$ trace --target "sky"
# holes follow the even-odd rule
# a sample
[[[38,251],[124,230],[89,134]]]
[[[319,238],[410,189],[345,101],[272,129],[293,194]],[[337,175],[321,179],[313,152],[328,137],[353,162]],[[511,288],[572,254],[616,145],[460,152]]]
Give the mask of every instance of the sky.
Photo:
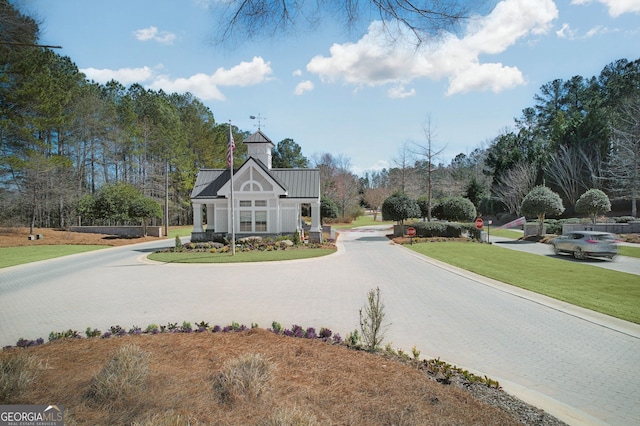
[[[243,131],[255,132],[259,127],[275,143],[290,137],[302,148],[303,155],[312,160],[327,152],[348,162],[356,175],[397,166],[405,153],[423,152],[429,138],[438,162],[448,164],[456,155],[487,147],[496,136],[512,128],[523,109],[534,105],[534,98],[541,86],[553,80],[597,76],[606,65],[619,59],[640,60],[640,0],[487,0],[481,13],[462,23],[458,30],[424,42],[417,48],[410,36],[391,44],[381,22],[375,19],[350,32],[331,19],[312,32],[223,46],[214,43],[216,14],[220,12],[221,0],[21,0],[22,9],[41,21],[41,43],[63,47],[55,51],[70,58],[89,79],[102,83],[114,79],[126,86],[137,83],[154,90],[195,94],[213,113],[217,123],[231,123]]]

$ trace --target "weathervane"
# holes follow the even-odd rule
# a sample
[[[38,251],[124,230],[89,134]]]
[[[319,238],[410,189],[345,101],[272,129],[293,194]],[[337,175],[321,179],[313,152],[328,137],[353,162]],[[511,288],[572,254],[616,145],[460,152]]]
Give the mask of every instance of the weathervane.
[[[261,129],[261,122],[262,120],[266,120],[266,118],[260,116],[262,115],[258,114],[257,117],[253,115],[252,114],[249,118],[253,120],[256,119],[258,120],[258,123],[257,127],[259,132]]]

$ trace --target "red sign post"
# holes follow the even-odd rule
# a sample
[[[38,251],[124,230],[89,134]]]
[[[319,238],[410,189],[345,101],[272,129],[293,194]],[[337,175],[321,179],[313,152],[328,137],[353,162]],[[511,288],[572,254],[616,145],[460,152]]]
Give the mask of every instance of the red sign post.
[[[482,229],[484,223],[482,218],[477,218],[475,221],[475,227],[478,229]]]
[[[416,230],[414,227],[411,227],[407,228],[407,234],[410,238],[410,243],[413,244],[413,238],[416,234]]]

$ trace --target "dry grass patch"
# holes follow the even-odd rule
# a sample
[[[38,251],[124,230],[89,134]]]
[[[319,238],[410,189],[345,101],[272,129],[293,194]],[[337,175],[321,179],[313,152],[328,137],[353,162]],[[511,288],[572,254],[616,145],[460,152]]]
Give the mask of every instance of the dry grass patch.
[[[228,361],[224,365],[221,371],[216,374],[213,381],[213,389],[215,396],[219,403],[226,404],[233,404],[244,401],[253,402],[260,398],[260,396],[267,392],[272,378],[272,372],[274,368],[273,363],[261,354],[247,354]]]
[[[5,403],[20,404],[53,403],[65,406],[68,424],[110,425],[115,424],[176,425],[188,424],[261,425],[319,424],[354,425],[395,424],[399,425],[446,424],[514,425],[521,424],[508,414],[481,402],[463,389],[437,383],[415,367],[376,355],[314,340],[290,338],[258,328],[238,333],[206,333],[143,335],[104,339],[68,339],[34,347],[0,352],[1,362],[19,353],[30,355],[38,362],[47,365],[25,389]],[[143,385],[129,392],[137,398],[120,398],[120,404],[98,403],[91,395],[104,371],[117,371],[125,387],[139,379],[125,373],[131,366],[143,364],[148,353],[148,371],[144,376]],[[221,373],[244,378],[244,374],[229,372],[238,367],[250,377],[260,377],[257,387],[250,391],[251,398],[240,397],[232,404],[219,404],[213,388]],[[113,360],[122,358],[122,351],[132,351],[127,362]]]
[[[0,404],[6,403],[20,396],[35,380],[39,368],[37,358],[25,352],[16,352],[0,359]]]
[[[93,377],[86,397],[96,404],[105,405],[128,405],[139,399],[146,389],[149,369],[149,354],[136,345],[128,344],[118,348],[97,375]]]

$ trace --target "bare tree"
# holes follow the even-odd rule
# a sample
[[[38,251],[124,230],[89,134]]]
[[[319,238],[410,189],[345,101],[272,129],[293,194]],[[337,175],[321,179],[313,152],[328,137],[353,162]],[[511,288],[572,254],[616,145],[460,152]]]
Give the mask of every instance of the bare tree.
[[[519,214],[522,201],[527,194],[535,187],[536,175],[536,169],[535,165],[520,162],[504,173],[492,190],[493,195],[496,200],[503,203],[511,214]]]
[[[321,188],[321,195],[329,198],[334,201],[338,208],[340,215],[343,220],[357,214],[359,202],[359,180],[350,170],[351,165],[349,159],[341,155],[335,157],[329,153],[325,153],[314,157],[315,167],[320,170]]]
[[[584,156],[579,148],[562,145],[556,154],[554,154],[543,168],[550,183],[556,185],[561,191],[573,207],[581,194],[588,188],[583,178],[588,173],[584,161]]]
[[[640,190],[640,92],[629,96],[622,104],[620,110],[619,123],[614,129],[614,133],[615,137],[612,157],[608,169],[610,181],[614,184],[612,186],[619,189],[622,194],[631,198],[632,208],[632,216],[637,217],[637,200]]]
[[[399,150],[398,153],[398,157],[394,158],[393,161],[396,167],[390,171],[391,185],[390,185],[394,190],[398,190],[404,193],[408,193],[409,191],[410,183],[415,172],[415,170],[412,166],[414,159],[407,143],[405,142]]]
[[[427,184],[426,182],[427,198],[427,220],[431,221],[432,218],[431,213],[433,204],[432,199],[433,192],[434,164],[437,158],[444,150],[444,148],[436,151],[433,146],[433,141],[436,136],[432,127],[430,115],[428,116],[424,126],[424,131],[426,139],[426,145],[415,144],[417,148],[416,154],[424,157],[426,161],[426,175]]]
[[[315,29],[327,20],[342,21],[347,29],[353,28],[364,20],[368,24],[370,19],[377,16],[384,24],[389,35],[408,30],[420,44],[427,36],[451,29],[468,16],[468,2],[457,0],[348,0],[341,1],[329,0],[231,0],[226,2],[226,9],[221,13],[216,8],[216,26],[219,30],[215,43],[227,42],[233,39],[258,39],[269,37],[283,36],[287,34],[305,32]],[[389,28],[390,24],[397,28]]]
[[[374,188],[369,188],[365,189],[363,197],[364,202],[369,206],[373,213],[373,220],[376,221],[378,212],[382,205],[385,199],[389,197],[391,193],[390,189],[385,187],[378,187]]]

